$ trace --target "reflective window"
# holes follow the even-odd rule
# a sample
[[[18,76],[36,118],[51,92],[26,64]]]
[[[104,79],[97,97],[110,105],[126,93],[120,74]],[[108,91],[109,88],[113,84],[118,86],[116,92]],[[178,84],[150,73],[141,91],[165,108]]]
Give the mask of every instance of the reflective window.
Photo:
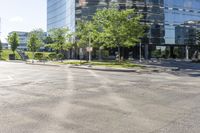
[[[195,44],[195,37],[196,29],[198,29],[200,24],[199,25],[200,17],[200,1],[198,0],[178,0],[174,1],[170,0],[165,0],[165,9],[165,33],[166,31],[165,39],[167,44]]]
[[[53,29],[51,28],[68,27],[71,31],[75,31],[75,1],[73,0],[48,0],[47,7],[47,24],[48,30]]]

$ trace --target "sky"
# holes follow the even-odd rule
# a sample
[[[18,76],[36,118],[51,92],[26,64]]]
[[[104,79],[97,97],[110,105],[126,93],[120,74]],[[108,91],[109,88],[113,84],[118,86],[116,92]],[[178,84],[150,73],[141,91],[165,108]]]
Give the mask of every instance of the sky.
[[[24,31],[28,32],[34,29],[42,28],[45,32],[46,30],[46,9],[46,4],[47,4],[46,0],[0,0],[0,13],[1,23],[0,27],[1,37],[2,42],[6,42],[6,39],[9,32],[16,31]]]

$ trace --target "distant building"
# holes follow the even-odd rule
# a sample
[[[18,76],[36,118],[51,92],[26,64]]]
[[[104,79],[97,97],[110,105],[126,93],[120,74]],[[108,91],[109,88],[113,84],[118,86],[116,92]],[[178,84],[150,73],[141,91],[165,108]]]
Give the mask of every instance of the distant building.
[[[2,43],[2,48],[5,49],[9,49],[9,47],[8,43]]]
[[[20,43],[18,47],[18,49],[27,50],[27,44],[28,36],[28,32],[16,31],[12,31],[14,32],[10,32],[9,35],[10,35],[15,32],[18,34],[19,38],[19,43]]]
[[[175,43],[179,45],[194,45],[198,42],[195,41],[197,41],[195,37],[196,37],[197,31],[199,31],[200,29],[200,21],[187,21],[183,24],[179,25],[175,27]]]
[[[27,44],[28,38],[28,36],[29,32],[15,31],[13,31],[9,33],[9,35],[15,32],[18,34],[19,38],[19,43],[20,43],[18,47],[18,49],[24,50],[28,50]],[[47,32],[44,32],[43,36],[45,36],[43,37],[47,36]],[[46,48],[42,47],[41,46],[40,50],[44,50]]]

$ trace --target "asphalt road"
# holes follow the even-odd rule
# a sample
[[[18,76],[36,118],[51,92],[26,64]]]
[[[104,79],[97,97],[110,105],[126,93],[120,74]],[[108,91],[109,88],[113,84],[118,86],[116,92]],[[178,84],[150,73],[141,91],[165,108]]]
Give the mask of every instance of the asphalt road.
[[[71,69],[66,66],[59,67],[45,66],[36,66],[17,63],[12,63],[0,62],[0,133],[200,133],[200,77],[198,76],[163,73],[141,73],[104,72],[88,70]]]

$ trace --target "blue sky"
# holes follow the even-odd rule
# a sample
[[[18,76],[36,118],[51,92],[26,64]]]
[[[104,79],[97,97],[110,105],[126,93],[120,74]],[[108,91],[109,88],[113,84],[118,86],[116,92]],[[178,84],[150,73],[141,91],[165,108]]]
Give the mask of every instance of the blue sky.
[[[1,39],[4,43],[6,40],[7,34],[12,31],[30,31],[33,29],[42,28],[45,32],[46,30],[46,0],[0,0],[0,8],[1,28]]]

